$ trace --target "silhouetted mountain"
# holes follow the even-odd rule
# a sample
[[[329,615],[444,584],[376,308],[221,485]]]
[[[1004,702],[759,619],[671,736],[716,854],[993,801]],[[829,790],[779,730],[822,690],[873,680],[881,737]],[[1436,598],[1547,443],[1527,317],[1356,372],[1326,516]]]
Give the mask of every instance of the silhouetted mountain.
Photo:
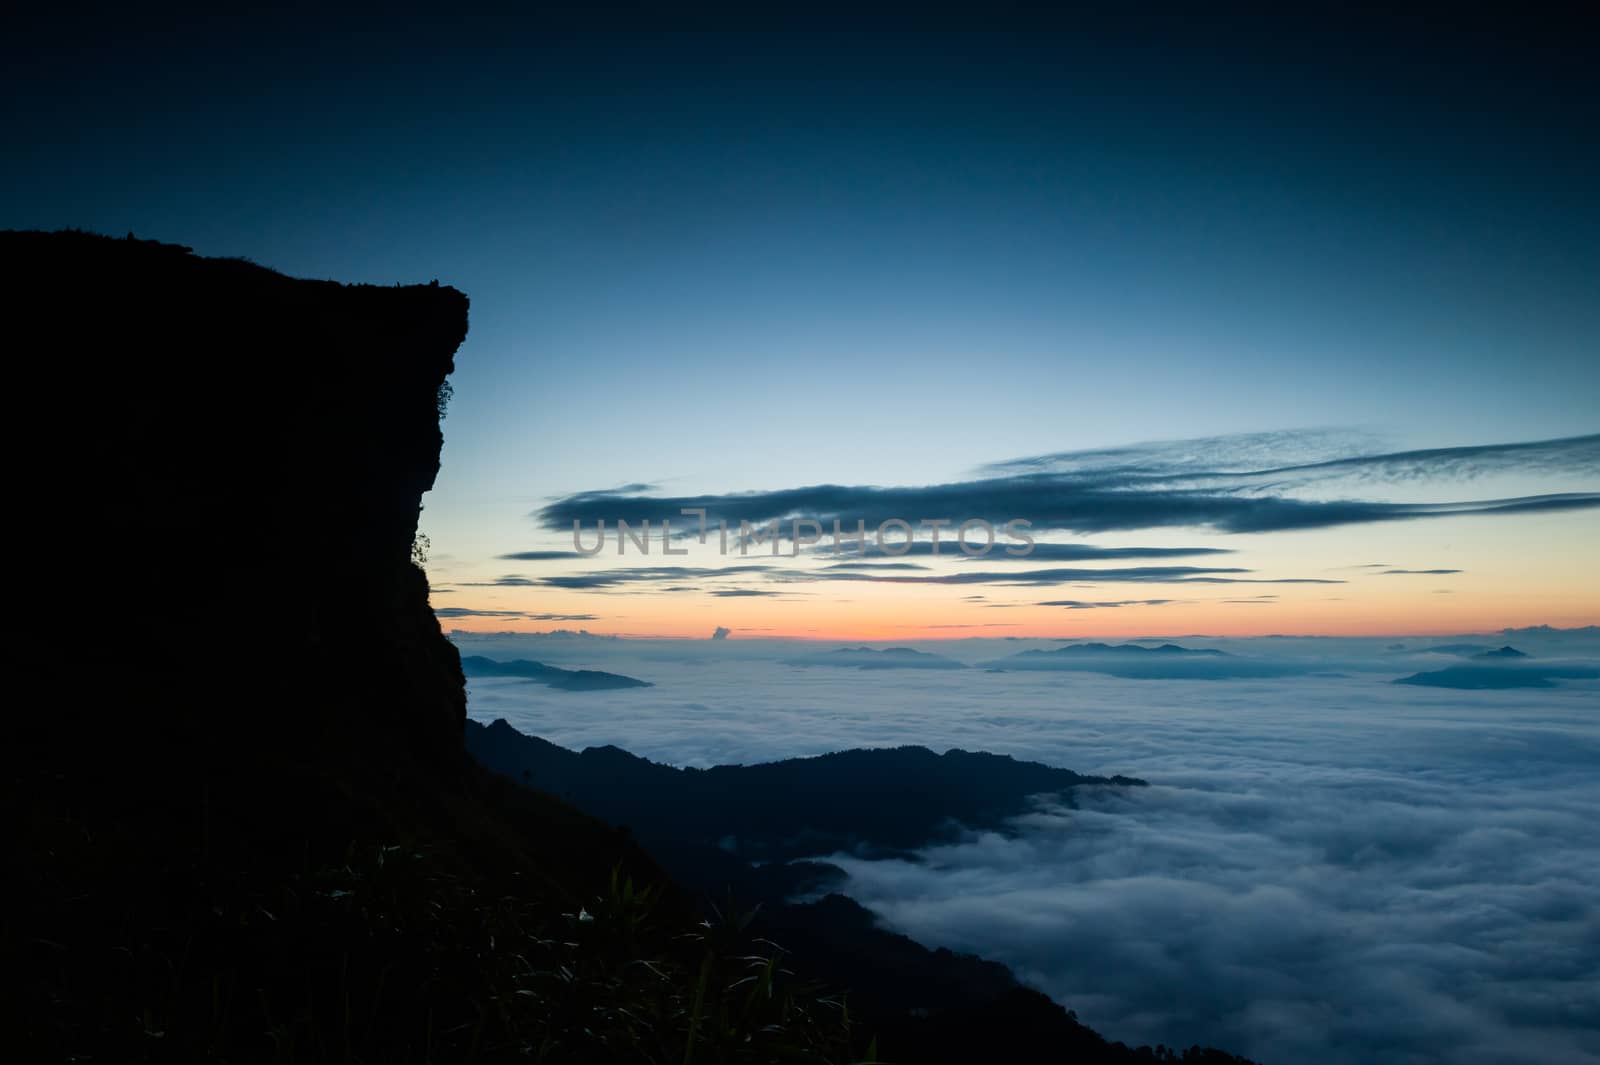
[[[749,766],[680,769],[651,762],[610,746],[575,752],[518,732],[502,719],[487,726],[467,721],[467,749],[493,769],[560,794],[580,808],[628,829],[680,880],[716,899],[734,899],[762,936],[792,946],[809,974],[849,993],[851,1013],[875,1033],[893,1061],[966,1063],[991,1059],[997,1048],[1026,1060],[1125,1062],[1154,1060],[1153,1050],[1108,1042],[1046,996],[1023,986],[1004,965],[944,949],[930,949],[880,926],[871,913],[846,896],[831,892],[813,902],[791,902],[795,894],[817,894],[842,880],[842,872],[824,862],[786,860],[840,850],[905,849],[945,837],[956,825],[1003,830],[1006,817],[1025,812],[1033,795],[1046,794],[1068,803],[1074,787],[1144,785],[1137,779],[1093,777],[1001,756],[952,750],[940,756],[922,747],[851,751]],[[1244,1059],[1199,1047],[1172,1060],[1242,1063]]]
[[[850,648],[840,648],[830,652],[815,654],[787,660],[790,665],[811,666],[851,667],[865,669],[966,669],[966,664],[942,656],[904,647],[897,647],[878,650],[864,646]]]
[[[1281,676],[1305,671],[1305,666],[1281,662],[1244,658],[1213,649],[1195,649],[1169,643],[1152,647],[1135,644],[1112,645],[1092,642],[1065,646],[1049,650],[1030,650],[984,664],[989,670],[1064,671],[1098,672],[1129,679],[1190,679],[1194,680]]]
[[[1600,670],[1586,667],[1566,667],[1550,665],[1528,666],[1452,666],[1441,670],[1421,672],[1402,678],[1398,678],[1392,683],[1466,690],[1488,690],[1530,688],[1549,688],[1557,686],[1555,680],[1600,679]]]
[[[721,766],[709,769],[677,768],[651,762],[610,745],[575,752],[518,732],[502,719],[487,726],[467,721],[466,749],[488,768],[562,798],[598,818],[627,827],[648,845],[667,841],[705,844],[753,860],[775,861],[824,855],[837,851],[905,851],[945,836],[954,822],[974,828],[1002,828],[1006,819],[1028,811],[1030,796],[1050,795],[1070,804],[1072,790],[1083,785],[1140,786],[1145,782],[1124,776],[1096,777],[998,755],[952,750],[940,755],[921,747],[857,750],[748,766]]]
[[[1125,655],[1138,658],[1144,655],[1228,657],[1228,653],[1217,649],[1195,649],[1169,643],[1165,643],[1152,647],[1136,644],[1110,645],[1098,642],[1080,643],[1043,653],[1098,655]]]
[[[1530,657],[1524,652],[1520,651],[1509,645],[1505,645],[1495,650],[1489,650],[1472,656],[1477,659],[1506,660],[1524,659]]]
[[[608,672],[588,670],[567,670],[528,660],[497,661],[481,656],[468,656],[461,659],[462,669],[467,676],[516,677],[561,690],[576,691],[610,690],[653,686],[650,682]]]

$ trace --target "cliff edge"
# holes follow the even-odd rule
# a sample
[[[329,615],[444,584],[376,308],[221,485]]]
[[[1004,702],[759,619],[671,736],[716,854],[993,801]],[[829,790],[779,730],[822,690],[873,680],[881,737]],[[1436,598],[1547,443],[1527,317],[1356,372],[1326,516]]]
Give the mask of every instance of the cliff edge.
[[[421,499],[438,472],[446,380],[467,327],[467,298],[439,284],[387,287],[295,280],[244,261],[201,258],[174,244],[71,233],[0,233],[11,392],[14,601],[28,623],[12,641],[28,693],[12,699],[0,761],[0,811],[11,830],[0,863],[9,898],[0,912],[0,978],[19,991],[0,1004],[10,1054],[26,1061],[315,1061],[688,1060],[734,1060],[824,1047],[841,1058],[852,1033],[826,1005],[804,1006],[771,961],[768,1002],[731,1012],[753,949],[740,925],[713,930],[626,833],[478,766],[464,753],[464,674],[429,607],[427,579],[412,557]]]
[[[162,757],[174,744],[232,758],[261,745],[294,744],[308,758],[367,729],[439,766],[457,765],[466,703],[458,657],[428,607],[426,577],[410,560],[422,500],[439,468],[441,399],[467,326],[468,299],[439,284],[385,287],[292,279],[245,261],[202,258],[176,245],[75,233],[0,233],[19,395],[34,416],[20,438],[26,517],[16,541],[30,618],[30,660],[64,671],[53,678],[80,687],[32,722],[50,740],[70,743],[77,757]]]

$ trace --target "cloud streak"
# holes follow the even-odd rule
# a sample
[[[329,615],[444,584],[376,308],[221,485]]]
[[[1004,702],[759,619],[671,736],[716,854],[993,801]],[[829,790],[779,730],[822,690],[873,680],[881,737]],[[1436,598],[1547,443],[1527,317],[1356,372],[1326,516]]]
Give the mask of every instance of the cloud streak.
[[[540,613],[524,611],[444,607],[435,607],[433,613],[441,619],[486,618],[511,618],[536,621],[585,621],[600,620],[595,614],[570,614]]]
[[[1169,599],[1145,599],[1139,600],[1097,601],[1057,600],[1041,602],[1035,605],[1046,607],[1058,607],[1074,610],[1119,608],[1130,606],[1149,606],[1164,605],[1174,601]]]
[[[1217,547],[1108,547],[1083,543],[1063,543],[1035,542],[1025,556],[1008,555],[1000,544],[983,556],[967,556],[959,546],[949,528],[941,529],[941,536],[937,557],[965,561],[1042,563],[1048,562],[1116,561],[1214,556],[1234,553],[1233,549]],[[930,538],[911,542],[907,551],[896,552],[897,557],[935,555]],[[825,544],[810,549],[810,553],[825,557],[834,557],[830,528],[825,533]],[[869,539],[865,553],[866,558],[889,555]],[[862,557],[853,545],[843,545],[839,557]],[[974,547],[983,545],[982,533],[974,533]],[[926,537],[930,534],[925,530],[919,534]]]
[[[919,487],[816,485],[775,491],[665,497],[623,490],[583,492],[550,502],[532,515],[545,529],[570,531],[575,521],[590,529],[598,522],[681,520],[682,508],[703,508],[711,519],[756,524],[800,518],[852,528],[858,520],[872,527],[891,519],[984,519],[997,525],[1023,517],[1036,526],[1085,534],[1190,526],[1226,533],[1262,533],[1466,515],[1546,513],[1600,507],[1600,491],[1580,491],[1438,502],[1312,497],[1296,494],[1317,485],[1380,480],[1398,484],[1515,473],[1593,477],[1600,468],[1600,434],[1556,440],[1342,456],[1279,466],[1235,466],[1229,461],[1264,447],[1258,438],[1222,438],[1043,456],[990,466],[976,479]]]
[[[946,574],[907,576],[871,573],[829,572],[817,579],[848,580],[896,584],[965,585],[971,584],[1041,586],[1068,584],[1125,583],[1282,584],[1344,584],[1342,580],[1330,578],[1281,578],[1232,576],[1253,571],[1237,567],[1217,568],[1182,566],[1112,568],[1075,568],[1061,567],[1021,571],[990,570],[960,571]]]

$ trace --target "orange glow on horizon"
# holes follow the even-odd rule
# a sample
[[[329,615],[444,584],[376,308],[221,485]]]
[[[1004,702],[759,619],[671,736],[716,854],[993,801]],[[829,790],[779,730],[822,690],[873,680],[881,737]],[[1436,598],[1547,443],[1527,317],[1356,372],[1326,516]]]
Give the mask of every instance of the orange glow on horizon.
[[[1567,628],[1600,623],[1600,613],[1575,601],[1558,610],[1547,601],[1489,598],[1442,605],[1343,599],[1218,604],[1204,603],[1074,609],[1032,606],[988,610],[968,604],[921,605],[911,611],[902,603],[811,604],[730,602],[687,597],[675,602],[613,595],[609,600],[625,608],[615,616],[597,612],[594,620],[549,621],[504,617],[444,618],[444,627],[469,632],[546,632],[561,628],[630,638],[707,639],[719,625],[732,629],[732,637],[871,642],[987,638],[1122,638],[1197,635],[1241,638],[1273,635],[1371,637],[1482,633],[1543,624]],[[926,622],[907,622],[906,616],[926,617]]]
[[[433,575],[448,592],[433,603],[470,616],[440,618],[445,627],[468,632],[544,632],[562,628],[638,638],[708,638],[717,627],[729,627],[734,638],[778,638],[831,641],[917,641],[987,637],[1127,639],[1167,635],[1400,637],[1482,633],[1538,625],[1568,628],[1600,624],[1600,568],[1594,565],[1600,522],[1587,513],[1542,516],[1535,530],[1526,523],[1481,518],[1360,530],[1337,529],[1291,534],[1219,537],[1210,542],[1228,549],[1217,574],[1176,581],[1093,580],[1093,566],[1078,567],[1079,579],[1026,581],[1024,563],[994,563],[978,573],[959,560],[921,560],[915,576],[888,570],[884,578],[830,577],[826,559],[766,560],[769,570],[740,565],[756,559],[690,558],[690,588],[667,590],[676,580],[629,581],[614,565],[585,564],[498,582],[478,569]],[[554,571],[564,576],[614,573],[618,580],[595,587],[562,587],[539,580]],[[1080,608],[1043,604],[1081,602]]]

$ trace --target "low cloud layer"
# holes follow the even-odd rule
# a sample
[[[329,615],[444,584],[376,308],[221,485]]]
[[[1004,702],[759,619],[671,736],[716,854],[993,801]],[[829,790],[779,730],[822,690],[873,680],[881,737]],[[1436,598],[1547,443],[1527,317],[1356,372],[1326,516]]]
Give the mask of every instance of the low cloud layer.
[[[461,636],[469,651],[626,673],[656,682],[654,689],[586,694],[583,705],[490,681],[474,682],[468,711],[574,747],[614,743],[658,760],[699,766],[912,742],[1010,754],[1092,773],[1129,773],[1152,781],[1150,789],[1084,794],[1076,810],[1043,808],[1020,823],[1015,838],[981,834],[907,862],[836,858],[851,871],[849,891],[899,929],[925,942],[996,956],[1110,1036],[1135,1043],[1200,1040],[1271,1062],[1540,1065],[1600,1061],[1600,911],[1591,886],[1600,880],[1600,724],[1594,713],[1600,681],[1570,680],[1551,690],[1462,692],[1394,685],[1395,677],[1461,660],[1446,650],[1462,638],[1391,640],[1285,639],[1177,641],[1289,666],[1299,675],[1204,682],[1118,679],[1094,673],[988,673],[981,669],[872,671],[788,667],[795,643],[763,640],[637,641]],[[1469,638],[1471,645],[1515,644],[1539,661],[1600,661],[1600,631],[1531,630]],[[974,665],[1055,642],[993,639],[913,644]]]

